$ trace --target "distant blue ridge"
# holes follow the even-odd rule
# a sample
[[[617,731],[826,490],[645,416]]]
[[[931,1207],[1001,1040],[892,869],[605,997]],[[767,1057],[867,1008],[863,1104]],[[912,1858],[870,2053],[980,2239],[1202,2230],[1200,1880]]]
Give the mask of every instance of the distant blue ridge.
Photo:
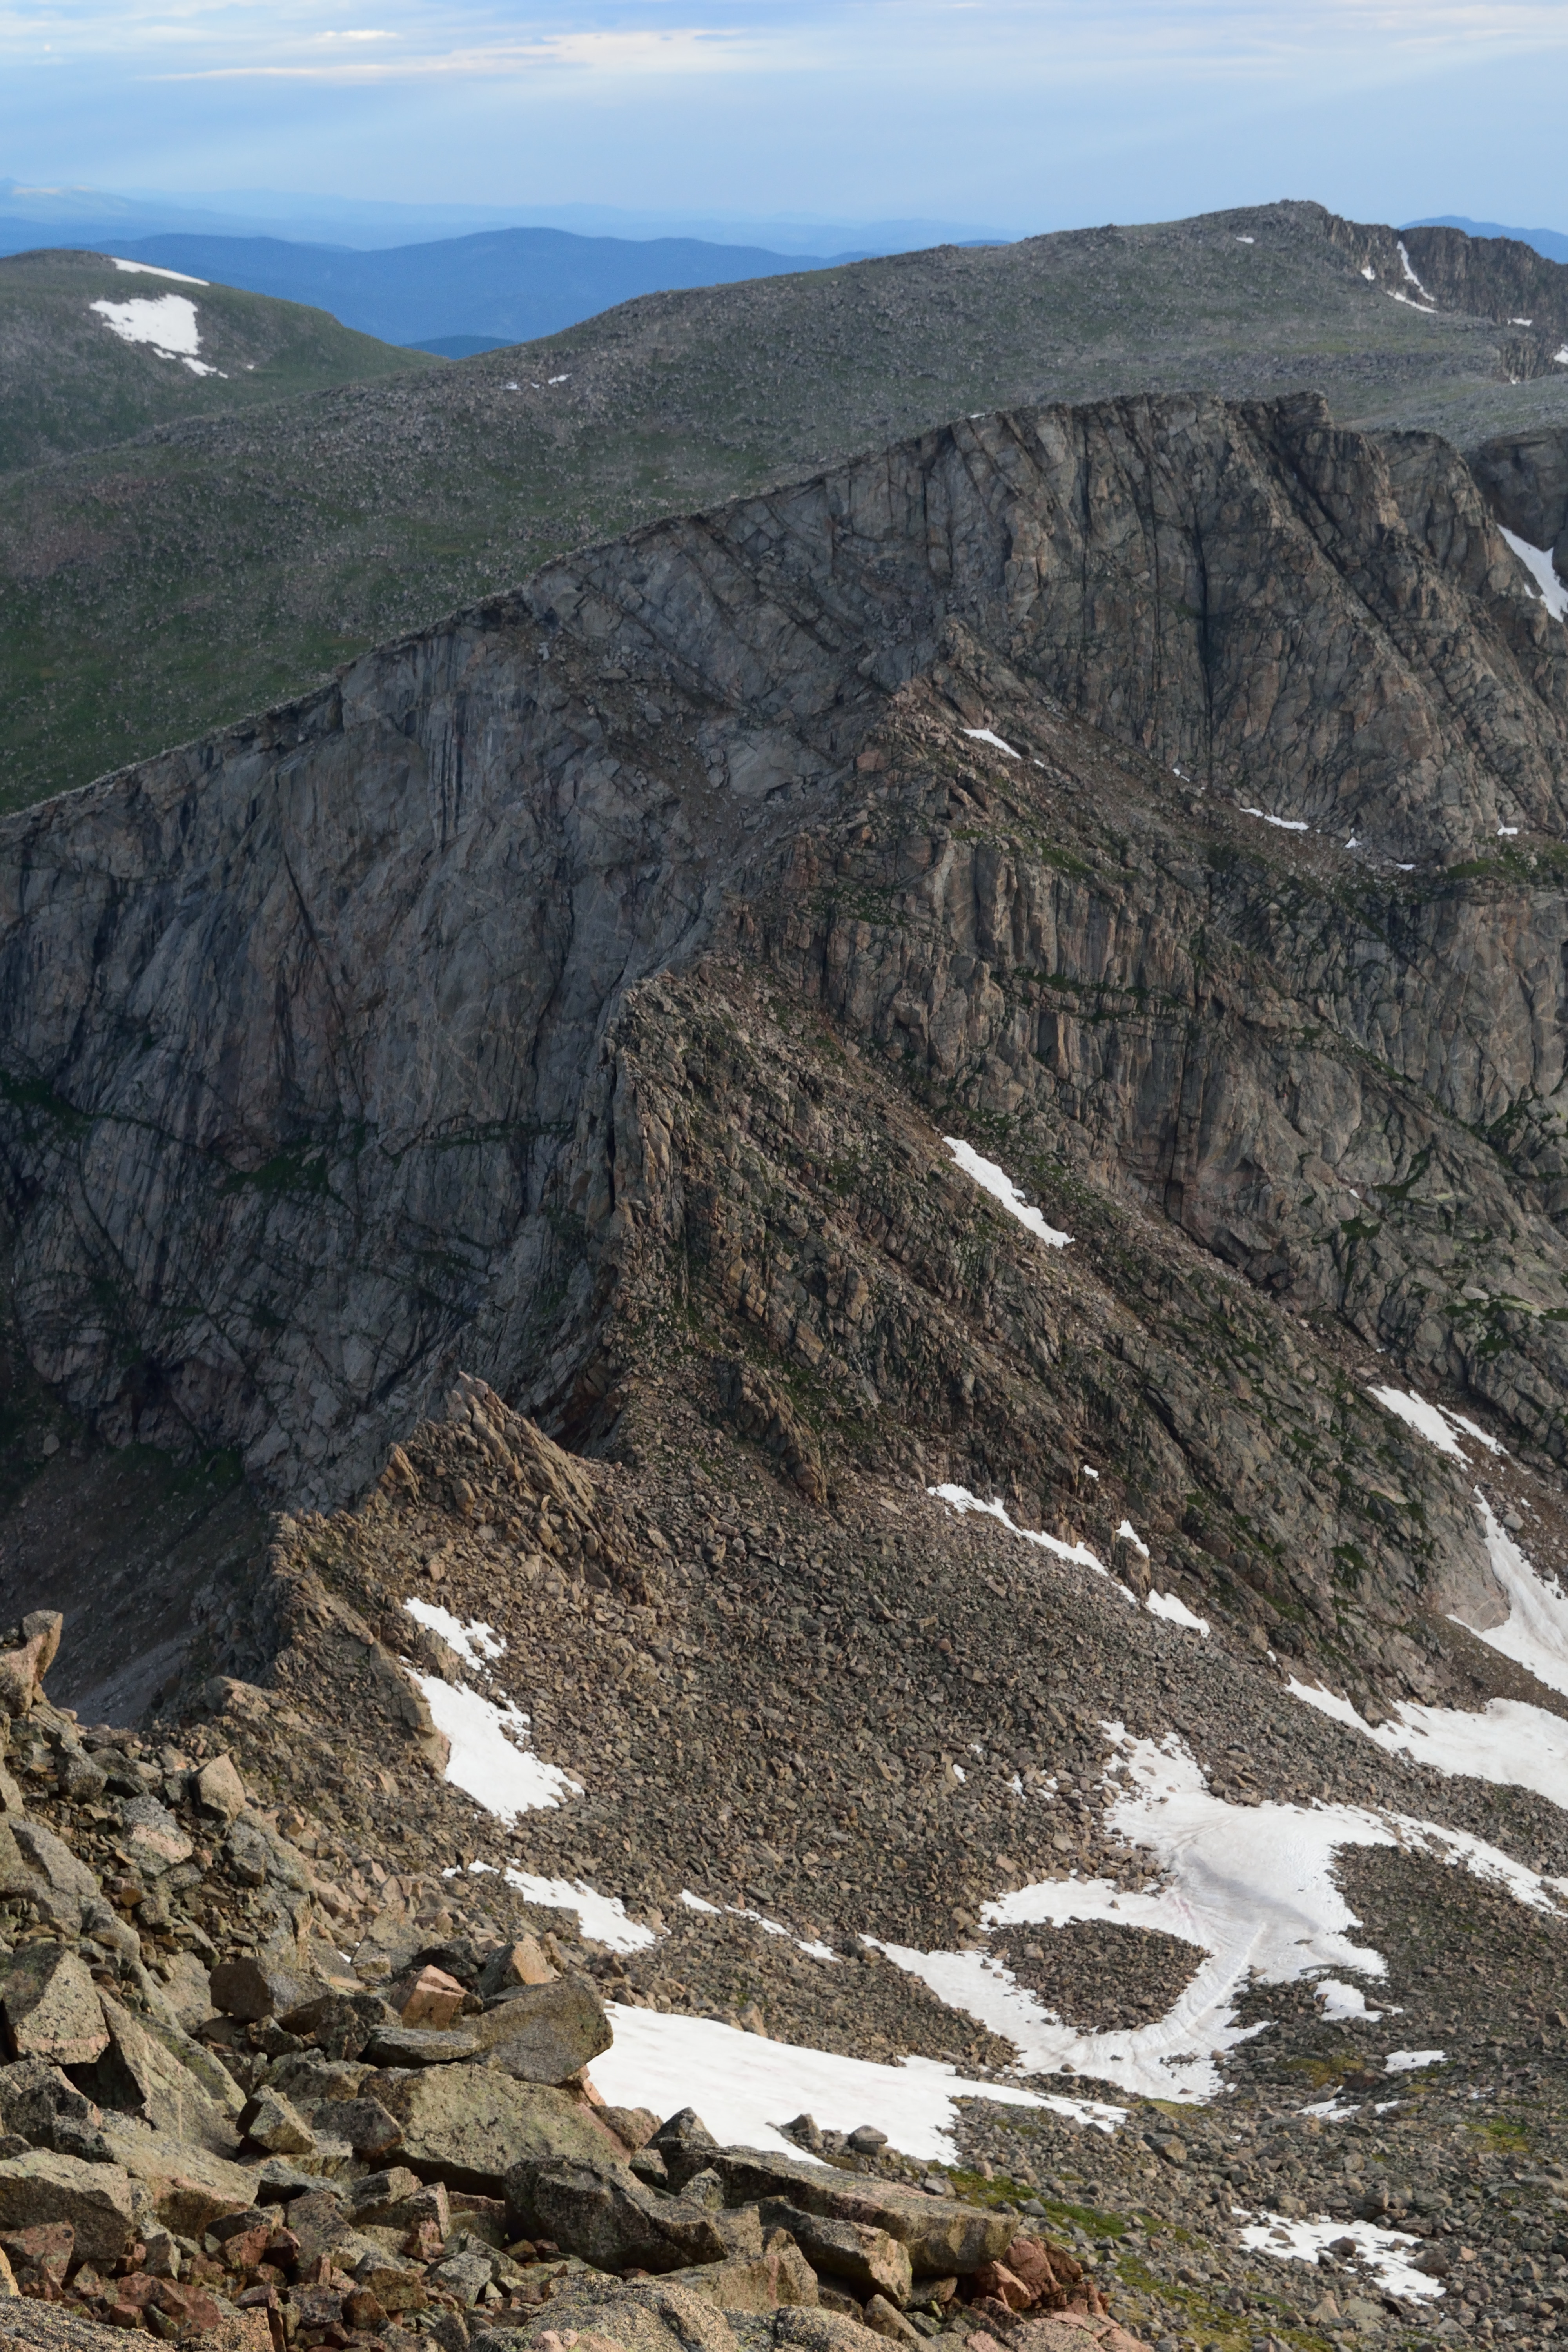
[[[1568,264],[1568,234],[1546,228],[1524,228],[1479,221],[1458,215],[1427,216],[1404,224],[1405,227],[1436,226],[1455,227],[1475,237],[1506,237],[1526,244],[1545,257]]]
[[[374,250],[294,243],[276,238],[172,233],[138,239],[93,238],[89,247],[238,289],[325,309],[344,325],[392,343],[459,356],[549,335],[639,295],[816,270],[866,257],[858,254],[814,257],[682,238],[639,240],[579,236],[567,232],[527,226]],[[79,249],[87,241],[78,234],[68,240]]]

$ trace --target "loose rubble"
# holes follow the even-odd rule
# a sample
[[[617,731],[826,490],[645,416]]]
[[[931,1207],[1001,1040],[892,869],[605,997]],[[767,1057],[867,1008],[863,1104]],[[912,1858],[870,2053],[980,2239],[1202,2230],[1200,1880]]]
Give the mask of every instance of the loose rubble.
[[[668,2316],[698,2314],[710,2347],[778,2313],[813,2313],[815,2329],[777,2338],[841,2352],[868,2330],[904,2343],[943,2331],[983,2336],[1036,2313],[1079,2319],[1107,2344],[1126,2343],[1074,2254],[1024,2230],[1019,2217],[903,2178],[873,2130],[835,2154],[807,2116],[793,2127],[813,2154],[800,2159],[719,2146],[689,2109],[667,2119],[604,2105],[587,2069],[613,2039],[603,1995],[550,1931],[471,1940],[407,1920],[352,1963],[333,1943],[330,1916],[345,1906],[252,1801],[230,1754],[142,1756],[141,1740],[50,1706],[42,1682],[59,1643],[60,1618],[44,1615],[0,1659],[0,1699],[12,1752],[43,1754],[79,1851],[30,1813],[16,1779],[2,1768],[5,1953],[0,1964],[0,2334],[37,2342],[32,2313],[228,2347],[407,2347],[419,2337],[457,2352],[479,2336],[546,2343],[540,2315],[635,2346],[690,2336]]]

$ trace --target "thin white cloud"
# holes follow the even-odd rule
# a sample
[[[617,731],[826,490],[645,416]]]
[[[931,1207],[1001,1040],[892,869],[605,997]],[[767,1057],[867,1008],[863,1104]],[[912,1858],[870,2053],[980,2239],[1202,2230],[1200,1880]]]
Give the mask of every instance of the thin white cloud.
[[[1474,58],[1561,52],[1568,44],[1568,13],[1557,0],[1481,6],[1472,1],[1308,0],[1289,13],[1254,0],[1111,0],[1093,12],[1055,0],[823,0],[801,7],[780,0],[715,0],[695,24],[687,0],[646,0],[635,21],[606,25],[586,5],[432,5],[432,0],[399,0],[377,27],[321,27],[315,8],[297,0],[264,9],[245,0],[195,0],[153,8],[88,0],[69,13],[0,6],[0,59],[38,58],[47,43],[52,62],[103,59],[163,78],[394,79],[433,71],[450,77],[527,76],[544,68],[609,80],[766,71],[864,71],[903,82],[937,70],[978,85],[1005,63],[1010,78],[1057,90],[1103,76],[1141,79],[1174,73],[1219,84],[1374,82]],[[347,61],[331,52],[385,46],[397,54]]]

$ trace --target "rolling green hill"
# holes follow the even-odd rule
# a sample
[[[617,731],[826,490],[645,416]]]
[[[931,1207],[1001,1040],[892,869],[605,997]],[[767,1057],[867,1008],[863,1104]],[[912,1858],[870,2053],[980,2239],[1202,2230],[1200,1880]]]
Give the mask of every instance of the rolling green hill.
[[[1568,320],[1568,271],[1507,240],[1480,245],[1452,230],[1358,227],[1309,204],[1287,204],[1146,227],[1095,229],[990,249],[943,248],[731,287],[646,297],[540,343],[320,391],[14,474],[0,486],[0,665],[8,684],[0,743],[0,806],[18,806],[300,690],[366,646],[518,580],[552,552],[658,514],[693,509],[970,411],[1142,390],[1212,389],[1235,397],[1317,387],[1346,422],[1436,428],[1461,445],[1568,417],[1568,371],[1553,360]],[[1531,324],[1510,323],[1528,288]]]
[[[120,443],[153,427],[241,410],[353,381],[372,381],[428,370],[437,363],[343,328],[325,311],[201,281],[143,263],[128,264],[81,251],[38,251],[0,259],[0,473]]]

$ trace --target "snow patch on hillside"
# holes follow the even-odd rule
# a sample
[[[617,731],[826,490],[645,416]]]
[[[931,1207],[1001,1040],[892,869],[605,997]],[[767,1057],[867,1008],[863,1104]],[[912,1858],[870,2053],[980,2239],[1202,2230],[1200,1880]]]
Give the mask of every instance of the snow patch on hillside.
[[[489,1623],[475,1620],[466,1624],[440,1605],[414,1598],[404,1601],[404,1612],[438,1636],[463,1662],[484,1670],[489,1662],[500,1659],[506,1652],[508,1644]]]
[[[1537,594],[1552,614],[1560,621],[1568,619],[1568,589],[1557,575],[1550,550],[1537,549],[1521,537],[1500,525],[1501,534],[1515,555],[1523,565],[1535,584],[1531,593]]]
[[[1047,2110],[1081,2126],[1113,2132],[1126,2110],[1104,2103],[1025,2092],[1001,2084],[967,2081],[946,2063],[912,2056],[892,2065],[849,2058],[737,2031],[714,2020],[612,2005],[613,2047],[593,2062],[595,2085],[610,2105],[645,2107],[663,2116],[691,2105],[721,2144],[803,2154],[777,2127],[805,2110],[825,2128],[849,2131],[864,2122],[875,2125],[901,2152],[926,2161],[957,2162],[955,2100],[968,2098]]]
[[[983,1157],[960,1138],[949,1137],[943,1139],[957,1165],[1039,1240],[1056,1248],[1070,1245],[1071,1236],[1049,1225],[1037,1209],[1030,1205],[1020,1190],[997,1164]]]
[[[1316,2263],[1321,2251],[1347,2237],[1355,2242],[1358,2261],[1371,2271],[1379,2289],[1402,2298],[1428,2301],[1444,2295],[1441,2282],[1416,2270],[1403,2250],[1422,2244],[1415,2236],[1361,2221],[1299,2220],[1263,2212],[1248,2221],[1242,2209],[1233,2209],[1244,2224],[1239,2232],[1243,2246],[1278,2259]],[[1324,2114],[1326,2107],[1303,2111]]]
[[[1154,1857],[1164,1876],[1157,1888],[1137,1893],[1109,1880],[1049,1880],[1008,1893],[984,1907],[986,1928],[1092,1922],[1160,1931],[1190,1944],[1200,1957],[1191,1979],[1164,2017],[1134,2030],[1085,2031],[1065,2022],[986,1950],[923,1952],[882,1942],[879,1948],[946,2001],[1014,2041],[1026,2073],[1066,2066],[1117,2084],[1133,2095],[1193,2102],[1215,2097],[1222,2086],[1216,2060],[1265,2026],[1241,2027],[1236,2005],[1250,1979],[1283,1984],[1327,1970],[1378,1979],[1387,1974],[1383,1955],[1351,1939],[1359,1923],[1333,1880],[1334,1857],[1345,1847],[1415,1851],[1500,1885],[1531,1908],[1553,1911],[1554,1898],[1542,1879],[1483,1841],[1426,1822],[1342,1805],[1233,1804],[1215,1795],[1181,1738],[1131,1740],[1118,1722],[1104,1730],[1115,1751],[1106,1785],[1120,1791],[1107,1811],[1109,1826]]]
[[[426,1700],[436,1727],[450,1742],[450,1756],[442,1777],[450,1784],[462,1789],[498,1819],[509,1822],[522,1811],[552,1808],[583,1791],[581,1785],[559,1768],[546,1763],[527,1748],[531,1720],[510,1701],[498,1705],[465,1685],[450,1685],[438,1675],[413,1674],[411,1678]]]
[[[115,257],[108,257],[116,269],[123,273],[151,275],[176,282],[205,288],[209,282],[190,275],[143,262]]]
[[[1556,1715],[1518,1700],[1492,1699],[1482,1712],[1474,1712],[1402,1701],[1392,1717],[1374,1727],[1363,1719],[1350,1700],[1290,1679],[1290,1694],[1391,1752],[1402,1753],[1450,1777],[1467,1777],[1529,1789],[1568,1811],[1568,1723]]]

